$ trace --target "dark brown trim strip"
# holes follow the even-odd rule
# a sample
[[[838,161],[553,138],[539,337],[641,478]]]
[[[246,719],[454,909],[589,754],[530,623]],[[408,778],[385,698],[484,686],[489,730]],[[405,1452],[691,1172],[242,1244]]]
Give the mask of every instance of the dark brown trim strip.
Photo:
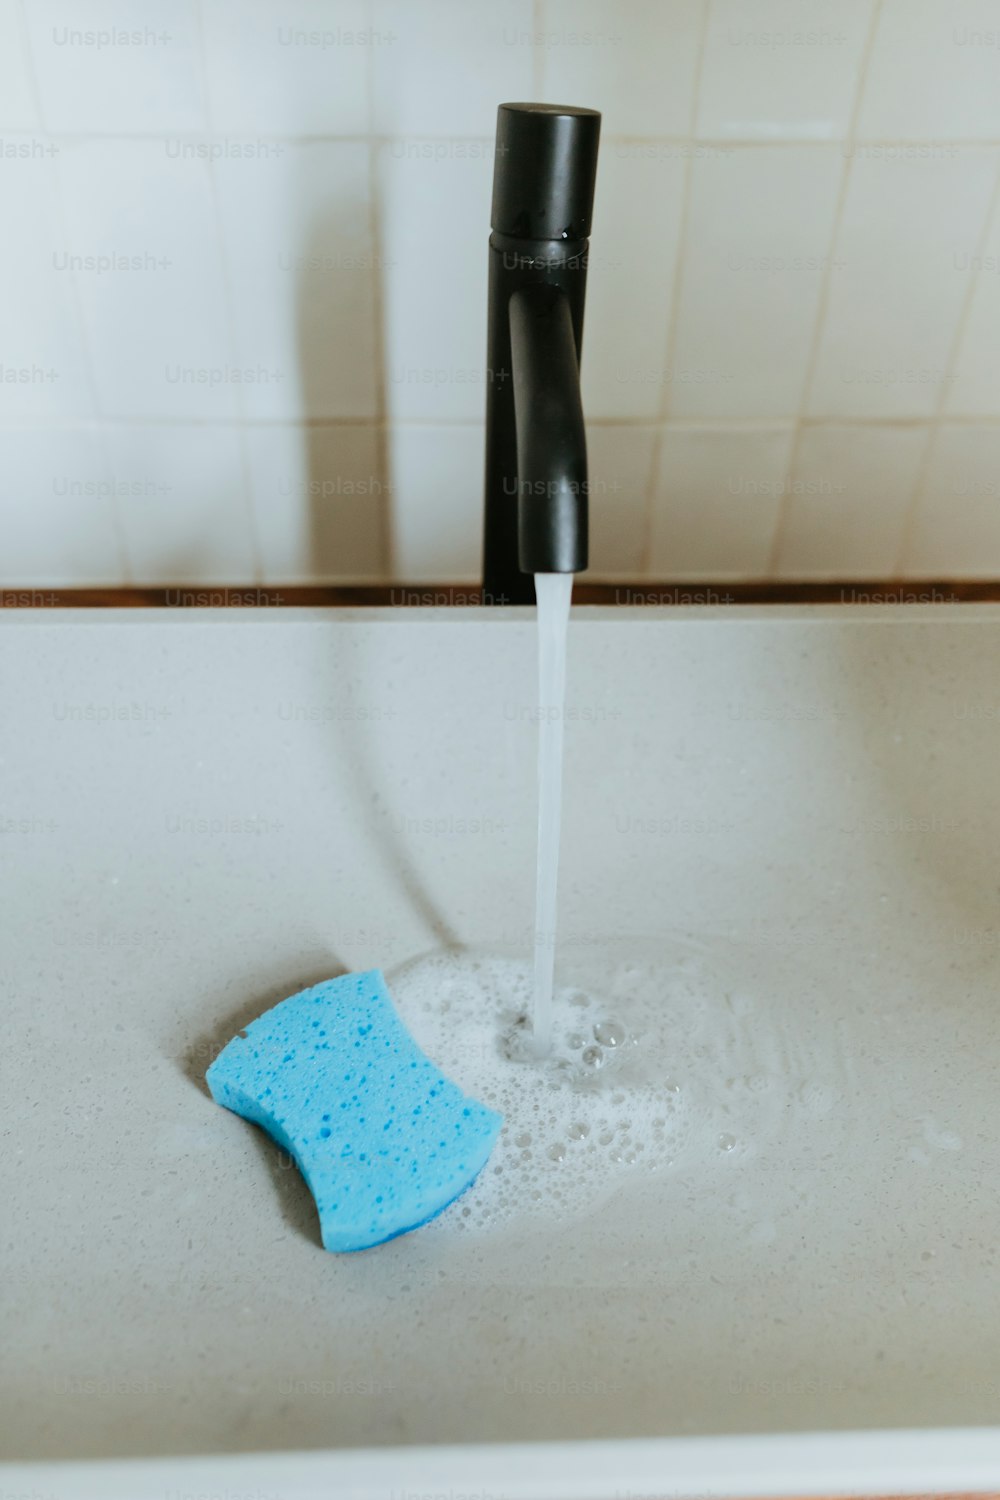
[[[52,589],[0,587],[0,608],[334,607],[338,608],[389,607],[478,606],[484,602],[480,584],[423,584],[361,586],[281,586],[181,585],[159,588]],[[575,604],[609,606],[689,606],[783,604],[907,604],[1000,601],[1000,579],[894,580],[807,582],[744,582],[740,583],[648,581],[609,584],[576,581],[573,598]]]

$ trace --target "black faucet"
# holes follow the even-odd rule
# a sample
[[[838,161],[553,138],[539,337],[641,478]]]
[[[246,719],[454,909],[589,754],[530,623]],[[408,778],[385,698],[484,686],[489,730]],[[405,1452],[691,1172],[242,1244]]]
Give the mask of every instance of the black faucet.
[[[486,470],[483,587],[484,603],[535,603],[535,572],[580,572],[588,562],[587,453],[580,389],[580,359],[588,251],[601,116],[593,109],[510,102],[499,106],[491,220],[487,365]]]

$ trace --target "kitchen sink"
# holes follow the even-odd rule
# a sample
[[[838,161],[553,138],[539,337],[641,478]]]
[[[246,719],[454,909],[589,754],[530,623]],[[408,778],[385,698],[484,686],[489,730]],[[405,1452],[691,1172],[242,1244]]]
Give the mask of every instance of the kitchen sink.
[[[662,1029],[641,1059],[672,1123],[593,1182],[582,1157],[572,1201],[526,1197],[493,1223],[475,1211],[491,1171],[428,1227],[358,1256],[324,1253],[311,1198],[292,1163],[260,1133],[211,1102],[203,1073],[223,1044],[267,1006],[332,974],[382,967],[405,1017],[414,964],[472,976],[531,955],[535,832],[535,618],[529,609],[7,611],[0,615],[3,1078],[0,1494],[164,1500],[169,1496],[594,1497],[966,1491],[1000,1485],[1000,1108],[1000,606],[933,605],[576,609],[570,628],[557,980],[627,1014],[633,990],[663,995]],[[434,1059],[461,1083],[472,1075],[461,1011]]]

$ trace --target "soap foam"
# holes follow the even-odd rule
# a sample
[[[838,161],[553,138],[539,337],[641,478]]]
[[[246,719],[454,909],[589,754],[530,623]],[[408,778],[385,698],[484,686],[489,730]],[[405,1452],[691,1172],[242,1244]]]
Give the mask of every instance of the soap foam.
[[[415,960],[387,976],[399,1010],[421,1047],[466,1090],[504,1116],[504,1125],[492,1158],[467,1200],[446,1219],[468,1230],[488,1231],[505,1224],[573,1218],[591,1213],[629,1179],[669,1168],[691,1133],[691,1103],[671,1074],[670,1020],[679,999],[703,1003],[712,986],[689,957],[666,974],[624,961],[593,990],[563,985],[553,993],[551,1052],[540,1059],[531,1044],[532,968],[527,961],[452,951]]]

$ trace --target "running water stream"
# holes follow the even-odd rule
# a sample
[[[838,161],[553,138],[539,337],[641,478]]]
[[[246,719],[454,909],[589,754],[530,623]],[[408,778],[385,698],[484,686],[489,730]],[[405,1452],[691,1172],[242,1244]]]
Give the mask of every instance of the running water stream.
[[[532,1038],[533,1049],[540,1057],[548,1054],[552,1045],[552,1004],[554,976],[558,872],[561,815],[567,630],[573,582],[572,573],[535,574],[537,605],[539,663],[539,712],[538,779],[539,795]]]

